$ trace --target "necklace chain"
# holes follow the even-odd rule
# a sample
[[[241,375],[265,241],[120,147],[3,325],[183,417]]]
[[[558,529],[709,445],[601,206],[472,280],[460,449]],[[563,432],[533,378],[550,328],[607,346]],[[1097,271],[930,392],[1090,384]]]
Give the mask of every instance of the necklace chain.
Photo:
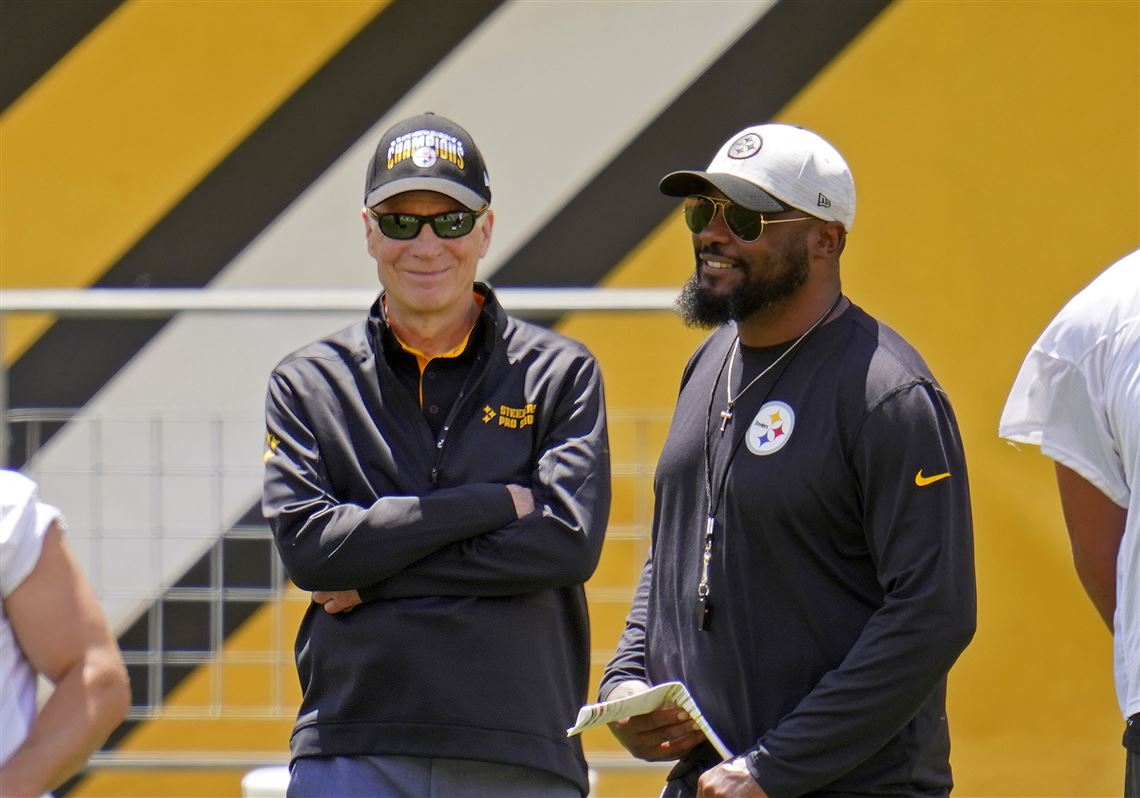
[[[706,631],[710,628],[712,609],[710,598],[710,566],[713,555],[716,519],[719,499],[723,497],[728,475],[728,469],[742,438],[738,439],[728,455],[720,487],[714,497],[711,455],[711,432],[707,427],[704,437],[705,495],[708,512],[702,538],[701,565],[697,590],[696,613],[697,630]],[[841,292],[824,314],[780,354],[778,358],[732,397],[730,388],[732,365],[740,346],[739,334],[734,342],[730,355],[721,362],[721,366],[709,392],[709,415],[711,416],[717,384],[727,365],[728,372],[725,377],[727,406],[721,413],[722,420],[720,431],[722,437],[732,416],[734,404],[767,373],[788,356],[817,328],[827,319],[840,303],[843,297]]]
[[[805,340],[835,309],[842,297],[841,293],[824,313],[780,354],[777,358],[757,375],[746,385],[738,391],[734,398],[731,394],[731,375],[735,359],[740,347],[740,339],[738,334],[735,340],[729,359],[727,375],[725,382],[726,390],[726,408],[719,413],[722,420],[719,429],[721,436],[725,433],[728,424],[733,418],[734,406],[739,399],[761,379],[779,364]]]

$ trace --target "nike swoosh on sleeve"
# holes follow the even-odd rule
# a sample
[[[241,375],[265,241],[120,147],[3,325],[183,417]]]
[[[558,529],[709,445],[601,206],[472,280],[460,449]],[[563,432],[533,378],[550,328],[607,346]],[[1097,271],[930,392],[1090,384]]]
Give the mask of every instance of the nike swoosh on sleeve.
[[[924,487],[939,481],[951,477],[950,473],[946,472],[929,476],[924,476],[920,468],[916,473],[914,479],[915,486]]]

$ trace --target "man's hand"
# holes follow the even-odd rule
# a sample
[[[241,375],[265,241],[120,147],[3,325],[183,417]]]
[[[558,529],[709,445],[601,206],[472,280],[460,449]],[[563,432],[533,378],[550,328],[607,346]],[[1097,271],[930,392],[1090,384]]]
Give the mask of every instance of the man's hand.
[[[349,612],[356,606],[362,603],[359,592],[354,589],[337,591],[313,591],[312,596],[312,602],[322,605],[326,613],[333,614],[344,612]]]
[[[635,757],[648,761],[662,761],[678,759],[705,741],[705,737],[686,712],[673,704],[669,703],[649,713],[628,718],[609,724],[610,730],[622,745]],[[646,691],[650,686],[638,681],[627,681],[622,683],[609,694],[608,700],[615,700]]]
[[[534,512],[536,508],[536,501],[532,490],[528,487],[515,484],[509,484],[505,486],[510,495],[515,507],[517,518],[521,518]]]
[[[698,782],[697,798],[767,798],[767,795],[751,775],[743,759],[737,758],[721,764],[703,773]]]

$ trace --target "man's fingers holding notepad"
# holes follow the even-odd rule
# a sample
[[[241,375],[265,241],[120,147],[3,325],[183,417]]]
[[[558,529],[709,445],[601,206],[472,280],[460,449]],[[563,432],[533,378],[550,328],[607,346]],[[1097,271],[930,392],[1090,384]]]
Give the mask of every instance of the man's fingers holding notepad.
[[[653,761],[677,759],[704,741],[704,735],[685,711],[672,704],[667,704],[659,709],[609,724],[611,731],[627,750],[637,758]]]
[[[696,723],[689,723],[690,730],[679,736],[662,743],[660,749],[664,754],[663,759],[678,759],[706,741],[705,733],[696,728]]]

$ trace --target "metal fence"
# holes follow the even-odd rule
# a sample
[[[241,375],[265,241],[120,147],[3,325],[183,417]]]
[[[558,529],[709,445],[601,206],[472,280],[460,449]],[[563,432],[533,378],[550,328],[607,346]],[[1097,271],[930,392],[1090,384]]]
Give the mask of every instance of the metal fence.
[[[133,695],[127,726],[158,718],[191,720],[237,719],[291,722],[296,710],[292,638],[309,596],[289,585],[265,525],[254,511],[262,473],[257,459],[236,463],[225,455],[224,440],[237,434],[260,440],[261,418],[228,418],[205,412],[196,417],[163,413],[94,416],[79,409],[9,408],[4,403],[4,371],[0,368],[3,452],[16,440],[22,453],[38,453],[47,439],[62,429],[83,440],[83,461],[30,458],[27,470],[43,484],[47,497],[68,496],[60,502],[72,520],[67,536],[114,624],[131,678]],[[232,292],[165,290],[84,291],[5,291],[0,314],[46,312],[66,317],[162,317],[188,311],[276,313],[286,311],[359,312],[373,297],[357,292]],[[615,485],[626,481],[624,519],[609,526],[606,546],[622,549],[613,573],[588,588],[592,612],[612,619],[624,615],[646,549],[652,509],[651,486],[655,439],[668,414],[641,408],[611,408],[610,425],[632,444],[628,456],[613,463]],[[647,312],[670,309],[672,290],[499,289],[500,300],[514,314],[546,320],[571,311]],[[285,754],[262,751],[108,751],[93,756],[89,766],[96,769],[149,768],[221,769],[246,768],[283,761]],[[644,767],[628,757],[601,752],[591,756],[591,765],[602,770]],[[238,630],[257,639],[246,645],[233,645]],[[609,650],[594,650],[594,667],[608,659]],[[166,453],[174,446],[183,454],[173,463]],[[185,458],[187,445],[202,454]]]

